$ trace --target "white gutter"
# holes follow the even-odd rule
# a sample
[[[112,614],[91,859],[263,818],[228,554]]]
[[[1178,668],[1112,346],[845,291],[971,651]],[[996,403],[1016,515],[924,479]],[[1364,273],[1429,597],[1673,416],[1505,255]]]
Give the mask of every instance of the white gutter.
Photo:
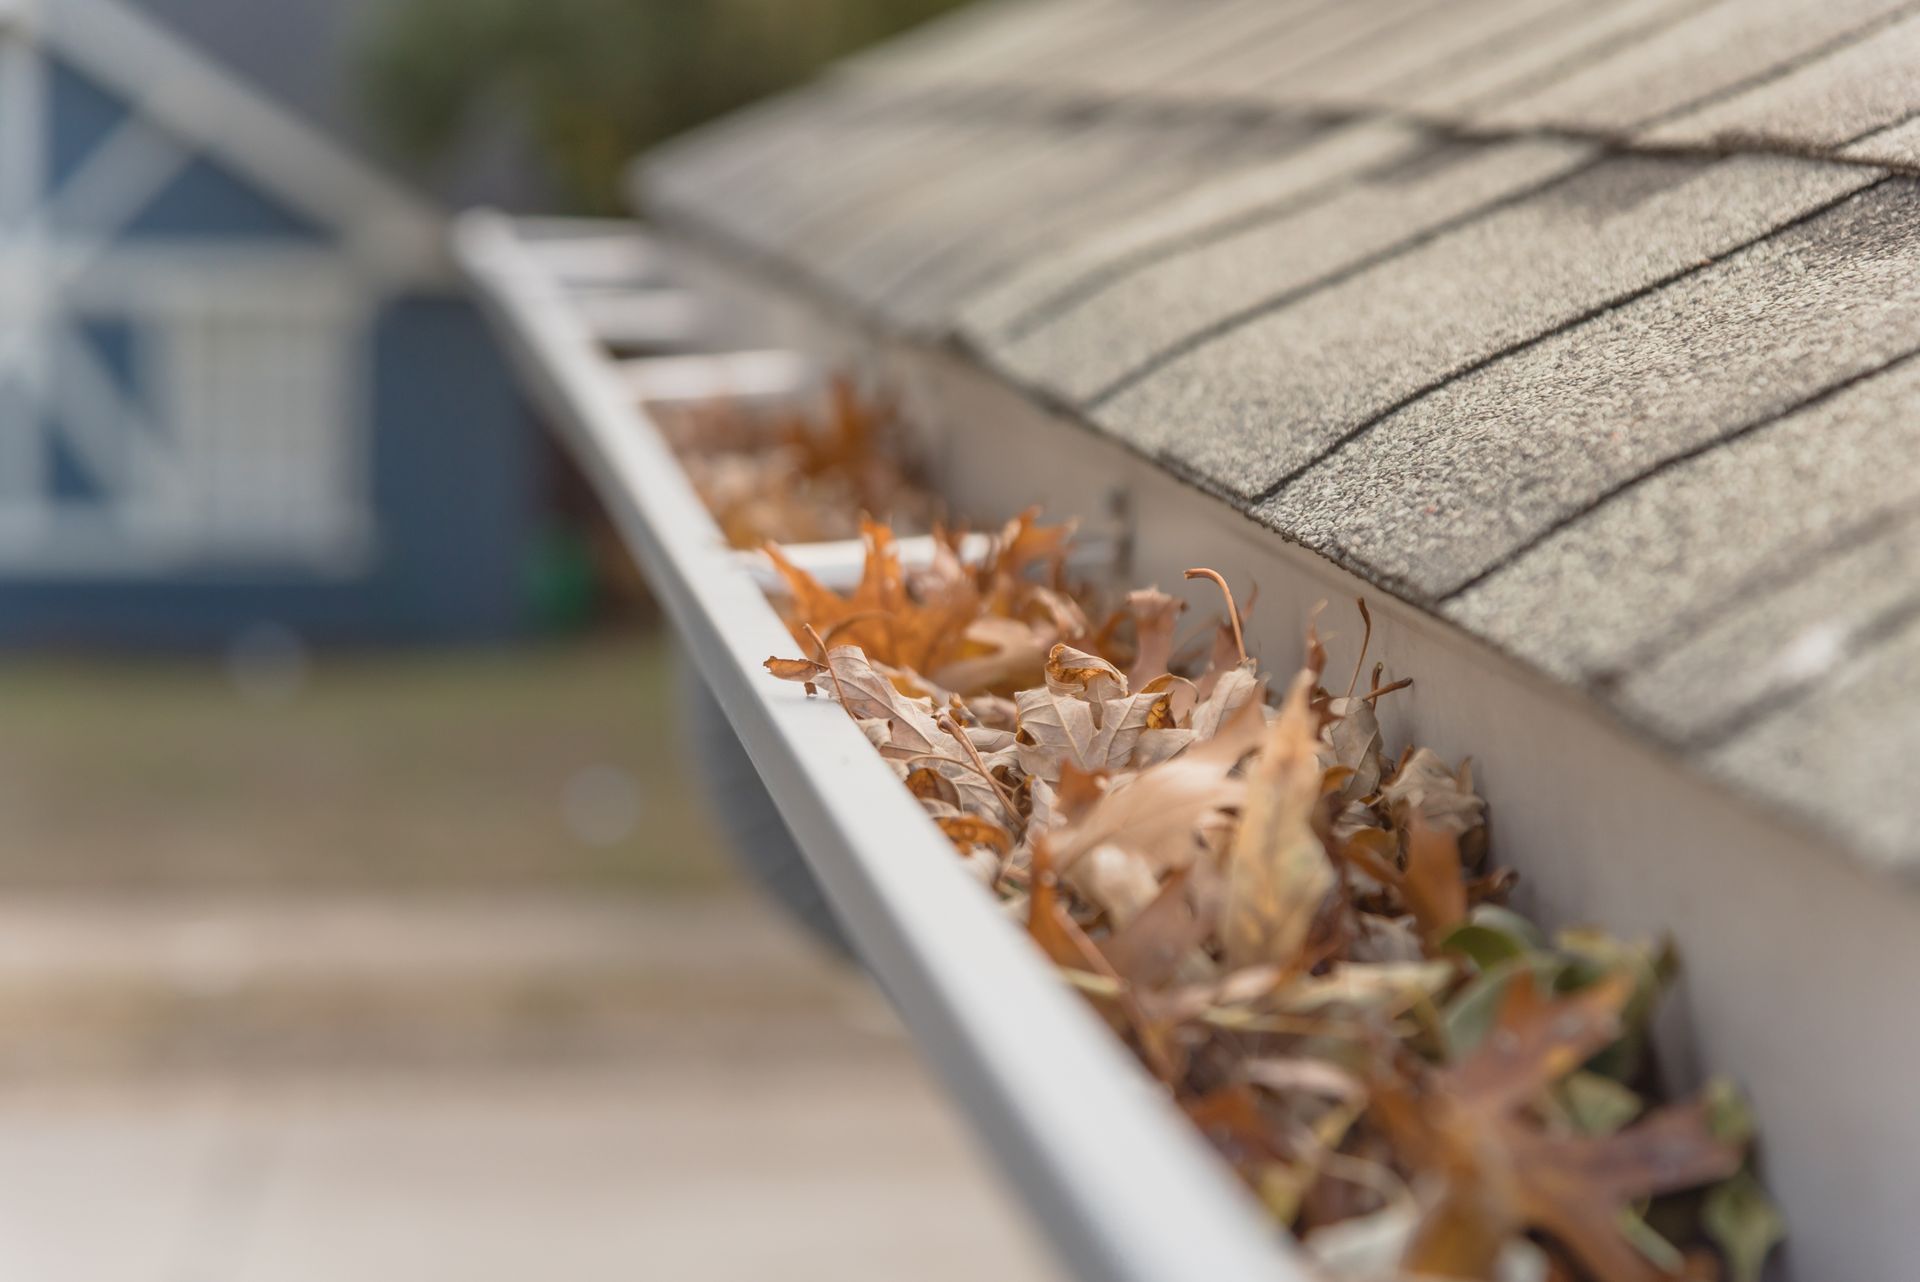
[[[962,869],[945,839],[837,705],[765,676],[761,660],[796,649],[784,626],[725,542],[615,362],[605,357],[574,302],[500,215],[466,214],[455,227],[455,255],[514,347],[522,371],[592,479],[870,969],[1024,1198],[1029,1211],[1077,1277],[1118,1282],[1305,1282],[1309,1275],[1290,1244],[1156,1085]]]

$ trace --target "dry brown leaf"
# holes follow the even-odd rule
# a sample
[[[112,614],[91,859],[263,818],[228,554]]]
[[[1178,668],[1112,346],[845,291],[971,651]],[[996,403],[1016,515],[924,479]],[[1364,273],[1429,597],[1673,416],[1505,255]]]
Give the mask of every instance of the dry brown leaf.
[[[1138,987],[1157,988],[1172,980],[1212,932],[1212,923],[1196,909],[1188,890],[1191,868],[1174,871],[1159,888],[1155,898],[1131,919],[1114,930],[1099,946],[1110,964],[1123,979]]]
[[[826,674],[829,669],[826,664],[806,659],[786,659],[770,656],[763,665],[778,679],[812,684]]]
[[[963,854],[975,847],[987,848],[1003,856],[1011,853],[1013,843],[1011,834],[998,824],[971,814],[936,819],[938,826]]]
[[[1372,796],[1379,788],[1386,768],[1378,719],[1372,704],[1363,699],[1350,697],[1332,700],[1327,711],[1336,719],[1327,726],[1326,735],[1333,763],[1349,769],[1352,773],[1341,789],[1338,797],[1342,803],[1357,801]]]
[[[1213,739],[1122,781],[1099,796],[1081,817],[1056,834],[1058,858],[1063,868],[1097,845],[1112,843],[1141,854],[1158,873],[1190,863],[1198,849],[1198,831],[1204,821],[1226,807],[1239,805],[1245,783],[1231,774],[1241,758],[1256,747],[1265,730],[1265,718],[1257,702],[1249,705]]]
[[[1467,917],[1467,890],[1462,875],[1458,834],[1431,826],[1417,810],[1409,829],[1407,859],[1400,885],[1401,895],[1417,921],[1430,948],[1437,951],[1442,940]]]
[[[1031,686],[1043,679],[1048,652],[1057,643],[1058,633],[1052,628],[1040,628],[1021,620],[990,616],[972,620],[964,629],[963,642],[952,659],[933,671],[933,679],[944,688],[966,695]]]
[[[1127,595],[1127,609],[1134,622],[1136,647],[1134,660],[1127,674],[1130,684],[1137,689],[1156,676],[1169,672],[1172,661],[1175,628],[1179,617],[1185,610],[1185,602],[1155,588],[1132,591]]]
[[[1380,789],[1381,800],[1392,812],[1417,813],[1425,825],[1461,837],[1480,826],[1484,820],[1485,802],[1437,754],[1421,747],[1413,753],[1389,782]]]
[[[1308,704],[1314,679],[1304,671],[1293,683],[1249,773],[1241,820],[1231,848],[1227,868],[1227,900],[1221,935],[1228,964],[1239,967],[1263,962],[1285,967],[1295,964],[1322,904],[1334,884],[1333,870],[1312,820],[1320,799],[1321,771],[1318,760],[1318,720]]]

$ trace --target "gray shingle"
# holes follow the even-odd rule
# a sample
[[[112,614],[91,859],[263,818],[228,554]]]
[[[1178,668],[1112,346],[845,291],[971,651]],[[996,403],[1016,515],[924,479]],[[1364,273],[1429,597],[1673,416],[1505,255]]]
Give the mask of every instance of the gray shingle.
[[[1155,84],[1156,97],[1214,103],[1251,102],[1286,103],[1285,81],[1290,72],[1313,67],[1329,55],[1388,37],[1397,26],[1448,0],[1377,0],[1364,4],[1334,0],[1302,14],[1298,22],[1278,28],[1264,38],[1251,39],[1204,66],[1187,69]]]
[[[1739,93],[1687,113],[1644,134],[1643,142],[1662,146],[1729,146],[1754,141],[1821,149],[1832,148],[1909,117],[1920,104],[1920,15],[1915,14],[1826,56]]]
[[[1785,573],[1772,574],[1698,631],[1624,672],[1611,692],[1615,702],[1631,719],[1676,742],[1724,738],[1744,717],[1778,703],[1823,678],[1873,636],[1913,607],[1920,592],[1913,570],[1920,565],[1920,510],[1910,509],[1893,516],[1863,519],[1849,534],[1850,541]]]
[[[862,244],[882,235],[897,234],[919,200],[935,193],[942,182],[977,181],[997,164],[1011,165],[1046,140],[1045,127],[1023,120],[953,114],[911,113],[885,123],[841,132],[842,153],[794,178],[794,190],[783,202],[789,214],[784,223],[768,232],[769,244],[792,263],[824,275]]]
[[[920,155],[908,157],[852,209],[810,231],[798,247],[807,267],[845,296],[869,299],[1009,202],[1016,202],[1032,187],[1058,183],[1108,162],[1111,139],[1102,142],[1089,126],[1075,130],[1017,120],[993,122]]]
[[[1550,671],[1579,678],[1630,666],[1636,657],[1716,612],[1801,557],[1833,543],[1859,522],[1920,500],[1920,442],[1913,427],[1920,408],[1920,361],[1911,361],[1651,477],[1574,522],[1447,604],[1445,615]]]
[[[1633,477],[1737,428],[1766,419],[1920,346],[1920,296],[1907,283],[1920,278],[1920,186],[1894,179],[1691,276],[1477,370],[1391,414],[1285,487],[1257,512],[1263,521],[1349,565],[1429,601],[1445,596]],[[1638,605],[1589,622],[1577,606],[1567,613],[1572,643],[1590,642],[1646,614]],[[1632,506],[1615,524],[1655,532],[1671,556],[1682,557],[1660,521]],[[1683,598],[1694,590],[1680,563],[1664,564],[1659,588]],[[1740,483],[1741,476],[1706,467],[1714,482]],[[1613,581],[1621,566],[1597,567],[1595,583]]]
[[[1060,250],[1048,260],[1034,263],[966,304],[962,327],[986,345],[1008,337],[1117,274],[1234,225],[1272,215],[1324,192],[1358,173],[1410,155],[1430,144],[1425,134],[1394,122],[1368,122],[1325,131],[1294,149],[1276,148],[1277,154],[1200,183]]]
[[[1176,253],[1107,284],[1044,326],[994,350],[994,356],[1010,370],[1073,400],[1086,400],[1186,340],[1249,310],[1319,283],[1518,192],[1534,189],[1591,158],[1589,147],[1552,140],[1525,140],[1490,146],[1463,144],[1444,146],[1356,182],[1309,208]]]
[[[1202,0],[1168,7],[1163,20],[1140,36],[1132,45],[1100,58],[1077,58],[1048,67],[1048,87],[1069,95],[1124,98],[1130,95],[1155,92],[1162,84],[1216,64],[1221,58],[1250,43],[1265,41],[1293,26],[1330,0]]]
[[[1561,12],[1514,40],[1431,72],[1395,92],[1393,106],[1427,117],[1456,118],[1541,87],[1590,62],[1601,60],[1620,47],[1656,37],[1661,31],[1719,0],[1616,0],[1612,3],[1591,4],[1573,12]]]
[[[1205,10],[1217,8],[1222,0],[1203,0],[1193,5],[1170,5],[1158,0],[1097,0],[1084,13],[1009,47],[991,59],[975,57],[954,65],[944,79],[951,84],[1013,86],[1059,91],[1075,67],[1105,67],[1130,61],[1142,46],[1201,20]]]
[[[726,117],[649,154],[641,176],[647,203],[657,209],[669,209],[759,245],[779,227],[783,195],[832,157],[862,150],[858,122],[869,110],[874,98],[840,86],[824,87]]]
[[[1087,228],[1100,226],[1131,209],[1155,205],[1169,193],[1244,164],[1248,156],[1241,129],[1212,118],[1139,123],[1115,143],[1112,163],[1085,172],[1085,181],[1025,188],[1017,205],[1001,216],[982,220],[978,226],[896,284],[880,299],[885,312],[904,326],[920,330],[951,329],[961,299],[1030,259],[1045,258],[1050,245],[1075,242]],[[1262,130],[1269,145],[1286,146],[1286,139],[1279,129]]]
[[[1121,120],[1087,126],[1025,126],[983,143],[994,152],[991,161],[962,166],[897,197],[872,223],[873,231],[845,254],[827,254],[821,265],[841,291],[865,303],[880,304],[930,275],[937,285],[941,272],[964,269],[1010,228],[1031,220],[1046,220],[1100,192],[1135,180],[1143,166],[1142,154],[1157,137],[1165,141],[1176,135],[1196,136],[1208,126],[1147,126]]]
[[[1286,101],[1345,107],[1397,105],[1399,88],[1466,63],[1479,63],[1485,50],[1545,22],[1559,22],[1596,8],[1589,0],[1455,0],[1451,3],[1416,12],[1375,39],[1359,41],[1275,80],[1272,90]]]
[[[1897,166],[1907,169],[1920,169],[1920,119],[1913,119],[1882,130],[1845,149],[1841,154],[1846,157],[1871,163]]]
[[[1705,757],[1705,765],[1737,788],[1770,804],[1798,811],[1829,831],[1839,834],[1856,850],[1910,876],[1920,869],[1920,788],[1913,785],[1914,762],[1920,759],[1920,717],[1911,714],[1920,703],[1920,623],[1913,622],[1857,657],[1835,667],[1831,679]]]
[[[1717,5],[1474,117],[1476,124],[1501,129],[1558,127],[1618,135],[1788,68],[1793,63],[1864,30],[1907,6],[1908,0],[1725,0]]]
[[[1353,431],[1449,376],[1755,239],[1875,181],[1873,170],[1764,157],[1737,157],[1715,162],[1632,156],[1609,159],[1523,202],[1501,209],[1172,359],[1093,413],[1097,422],[1143,448],[1159,450],[1232,494],[1253,498],[1312,462]]]

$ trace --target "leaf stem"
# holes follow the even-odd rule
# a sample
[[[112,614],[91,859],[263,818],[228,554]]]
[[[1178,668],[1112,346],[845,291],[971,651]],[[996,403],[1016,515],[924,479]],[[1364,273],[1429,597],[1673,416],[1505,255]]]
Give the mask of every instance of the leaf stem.
[[[1223,576],[1218,572],[1209,568],[1192,568],[1184,572],[1185,579],[1206,578],[1216,583],[1224,596],[1233,636],[1240,662],[1245,663],[1248,657],[1244,642],[1241,620],[1231,589]]]

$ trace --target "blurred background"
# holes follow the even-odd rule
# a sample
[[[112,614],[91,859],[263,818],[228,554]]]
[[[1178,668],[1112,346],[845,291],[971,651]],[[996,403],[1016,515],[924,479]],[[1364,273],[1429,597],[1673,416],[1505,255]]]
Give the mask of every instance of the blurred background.
[[[6,0],[0,3],[0,1277],[45,1282],[259,1282],[264,1279],[1039,1278],[1036,1253],[867,984],[746,889],[717,834],[681,707],[698,698],[591,496],[529,410],[440,249],[448,218],[465,204],[593,215],[619,211],[621,167],[643,146],[810,74],[826,59],[953,7],[943,0]]]

